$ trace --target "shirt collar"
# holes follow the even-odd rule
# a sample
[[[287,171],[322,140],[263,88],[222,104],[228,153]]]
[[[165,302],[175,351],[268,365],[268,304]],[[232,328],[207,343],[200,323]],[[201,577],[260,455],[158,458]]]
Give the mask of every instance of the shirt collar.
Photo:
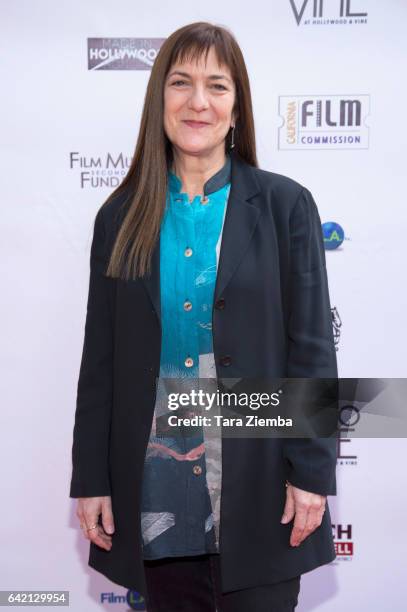
[[[226,154],[226,160],[224,166],[205,182],[203,190],[205,196],[219,190],[231,181],[231,159],[229,154]],[[176,193],[180,193],[182,186],[182,181],[178,176],[169,170],[169,187],[171,192]]]

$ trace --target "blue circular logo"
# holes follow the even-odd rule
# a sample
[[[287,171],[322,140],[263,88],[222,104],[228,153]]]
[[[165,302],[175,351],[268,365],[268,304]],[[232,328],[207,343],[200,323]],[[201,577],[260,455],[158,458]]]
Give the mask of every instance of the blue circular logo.
[[[127,593],[127,602],[131,609],[141,611],[145,611],[146,609],[145,599],[144,598],[138,591],[134,590],[129,590]]]
[[[324,246],[326,250],[333,250],[339,247],[343,243],[345,236],[343,228],[339,224],[335,222],[327,222],[322,224],[323,237],[324,241]]]

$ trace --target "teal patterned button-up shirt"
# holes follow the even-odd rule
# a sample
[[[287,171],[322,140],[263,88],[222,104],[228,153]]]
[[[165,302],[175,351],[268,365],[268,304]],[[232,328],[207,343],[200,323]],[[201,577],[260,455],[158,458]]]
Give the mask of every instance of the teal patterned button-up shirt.
[[[160,419],[164,414],[168,417],[168,386],[164,379],[175,378],[174,391],[181,392],[181,379],[216,378],[212,339],[212,317],[213,301],[222,232],[231,182],[231,161],[228,154],[224,166],[204,184],[204,197],[196,196],[190,203],[187,193],[182,192],[182,183],[178,176],[170,171],[166,205],[160,232],[160,279],[162,335],[160,374],[152,428],[147,449],[143,478],[141,515],[144,559],[151,559],[173,556],[193,555],[219,551],[219,542],[220,482],[214,482],[208,489],[208,466],[203,428],[183,436],[181,429],[168,428],[168,419]],[[220,448],[213,440],[210,460],[212,464],[219,462]],[[173,415],[186,416],[179,408]]]

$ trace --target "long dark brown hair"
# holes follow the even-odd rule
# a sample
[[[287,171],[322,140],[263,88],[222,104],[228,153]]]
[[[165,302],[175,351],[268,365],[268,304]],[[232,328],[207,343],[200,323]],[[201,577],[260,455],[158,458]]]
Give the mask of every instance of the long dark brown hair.
[[[153,65],[145,97],[138,138],[131,165],[124,179],[105,201],[104,206],[125,191],[129,205],[114,244],[106,274],[112,278],[133,279],[151,273],[151,258],[159,233],[166,200],[168,174],[173,158],[171,143],[165,134],[163,116],[164,85],[167,75],[173,64],[190,60],[198,60],[213,47],[219,64],[227,66],[234,81],[236,94],[234,107],[235,115],[235,126],[233,155],[238,155],[250,165],[258,167],[256,152],[254,122],[248,74],[241,50],[233,35],[226,28],[205,22],[197,22],[182,27],[169,36],[162,45]],[[225,152],[230,148],[230,130],[225,140]]]

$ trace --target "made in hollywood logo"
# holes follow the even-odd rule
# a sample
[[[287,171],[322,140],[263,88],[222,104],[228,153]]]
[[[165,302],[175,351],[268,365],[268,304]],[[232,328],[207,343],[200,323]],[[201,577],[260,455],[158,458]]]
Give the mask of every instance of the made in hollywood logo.
[[[87,38],[88,70],[150,70],[153,65],[161,46],[166,38]]]
[[[337,95],[285,95],[279,96],[279,102],[278,113],[282,120],[282,124],[278,129],[278,149],[283,150],[333,150],[344,149],[352,150],[369,148],[369,127],[364,124],[370,112],[370,98],[369,94]]]
[[[324,0],[288,0],[297,26],[313,26],[324,25],[329,26],[342,25],[366,25],[368,20],[368,13],[362,9],[365,7],[366,0],[337,0],[329,2],[324,2]]]
[[[111,189],[117,187],[121,182],[127,173],[130,166],[132,158],[121,153],[114,155],[109,152],[99,156],[91,156],[83,155],[76,151],[69,153],[69,165],[70,169],[78,174],[81,189],[89,188],[94,189],[107,188]]]

